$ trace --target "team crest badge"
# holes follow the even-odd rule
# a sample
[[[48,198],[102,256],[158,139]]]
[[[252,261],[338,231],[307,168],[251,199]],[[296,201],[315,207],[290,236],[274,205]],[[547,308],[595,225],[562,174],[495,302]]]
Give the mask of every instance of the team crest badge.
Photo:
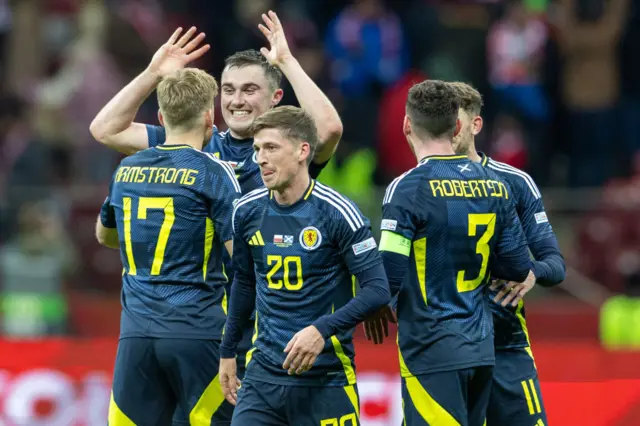
[[[299,237],[300,243],[303,249],[309,250],[313,250],[320,246],[322,240],[322,236],[320,232],[317,228],[313,227],[305,227],[301,232]]]

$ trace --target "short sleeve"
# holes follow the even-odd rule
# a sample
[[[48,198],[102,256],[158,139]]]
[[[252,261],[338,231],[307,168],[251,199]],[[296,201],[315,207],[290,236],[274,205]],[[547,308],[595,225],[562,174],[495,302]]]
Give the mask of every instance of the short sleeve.
[[[109,193],[103,203],[100,212],[100,218],[102,225],[106,228],[110,228],[112,229],[117,228],[117,224],[115,215],[115,211],[111,203],[111,200],[113,188],[113,177],[109,187]]]
[[[211,161],[208,165],[208,178],[205,184],[205,192],[210,202],[210,209],[209,216],[213,220],[215,229],[221,237],[223,241],[229,241],[233,239],[232,218],[233,211],[238,199],[241,197],[241,188],[230,165],[215,158],[207,154],[207,161]]]
[[[336,227],[337,243],[346,264],[351,274],[354,275],[371,267],[382,262],[375,239],[372,234],[370,221],[360,213],[360,211],[351,203],[345,200],[345,205],[341,211],[339,211],[340,217],[337,221],[333,222]]]
[[[166,140],[166,132],[164,127],[160,126],[150,125],[146,125],[146,128],[148,137],[148,141],[149,147],[153,147],[164,144]]]
[[[410,191],[409,185],[405,183],[402,176],[392,182],[387,189],[383,202],[382,212],[381,231],[389,231],[400,235],[409,240],[413,240],[417,227],[416,218],[413,212],[416,198],[416,191]]]

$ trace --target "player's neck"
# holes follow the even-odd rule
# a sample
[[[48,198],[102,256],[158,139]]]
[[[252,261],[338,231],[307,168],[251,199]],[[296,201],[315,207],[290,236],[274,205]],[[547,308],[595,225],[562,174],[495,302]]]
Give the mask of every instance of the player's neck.
[[[247,132],[243,133],[239,133],[231,129],[229,129],[229,131],[231,135],[234,139],[241,140],[243,140],[251,138],[252,136],[251,134]]]
[[[288,206],[293,204],[302,198],[310,185],[310,177],[308,173],[301,173],[292,180],[291,184],[284,188],[283,189],[274,191],[274,196],[277,203],[284,206]]]
[[[434,139],[427,141],[420,141],[414,145],[415,154],[417,158],[417,161],[421,161],[423,158],[431,156],[448,155],[455,155],[452,144],[451,140],[445,139]]]
[[[167,133],[167,137],[164,145],[186,145],[190,146],[195,149],[199,150],[203,150],[204,141],[204,137],[201,131],[193,132]]]
[[[482,161],[482,158],[477,151],[475,147],[475,146],[472,145],[466,154],[468,158],[474,162],[478,163]]]

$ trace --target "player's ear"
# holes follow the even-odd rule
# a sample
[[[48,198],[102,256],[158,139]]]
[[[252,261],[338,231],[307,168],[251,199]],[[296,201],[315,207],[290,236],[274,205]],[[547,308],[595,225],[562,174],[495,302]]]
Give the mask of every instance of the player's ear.
[[[271,106],[272,108],[278,105],[281,101],[283,97],[283,91],[280,87],[274,91],[271,101]]]
[[[164,127],[165,125],[164,121],[163,116],[160,110],[158,110],[158,114],[157,112],[158,118],[160,125]]]
[[[310,146],[308,142],[303,142],[300,144],[300,148],[299,161],[302,162],[306,162],[308,158],[311,154],[311,150]]]
[[[474,136],[478,135],[481,131],[483,127],[483,121],[482,117],[478,115],[474,117],[473,122],[472,132]]]
[[[460,132],[462,125],[461,126],[461,121],[458,117],[456,120],[456,124],[453,136],[456,137]]]
[[[213,128],[214,124],[214,113],[213,109],[211,109],[205,112],[205,122],[207,131],[211,130]]]
[[[403,132],[405,136],[409,136],[412,132],[410,119],[408,115],[405,115],[403,122]]]

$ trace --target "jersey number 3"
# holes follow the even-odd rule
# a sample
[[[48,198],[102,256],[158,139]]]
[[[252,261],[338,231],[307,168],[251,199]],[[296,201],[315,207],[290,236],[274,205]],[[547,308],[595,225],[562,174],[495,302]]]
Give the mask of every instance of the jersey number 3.
[[[266,275],[268,287],[275,290],[279,290],[283,288],[292,291],[300,290],[303,285],[301,256],[289,256],[285,257],[277,255],[267,255],[267,264],[272,267]],[[290,274],[295,277],[295,283],[291,282]],[[275,275],[282,276],[282,278],[275,278]],[[282,275],[280,275],[280,269],[284,270]]]
[[[479,226],[486,226],[485,232],[480,237],[476,245],[476,254],[481,255],[481,261],[480,270],[478,276],[469,280],[465,279],[466,272],[463,270],[458,271],[457,278],[457,288],[459,292],[467,292],[475,289],[484,282],[487,272],[490,254],[490,247],[489,243],[495,232],[496,218],[496,213],[485,213],[481,214],[468,214],[468,234],[471,238],[477,236]]]
[[[160,273],[169,236],[175,219],[174,204],[173,198],[169,197],[141,197],[138,199],[137,220],[147,220],[147,211],[150,209],[164,209],[164,219],[161,226],[151,268],[150,275],[159,275]],[[132,199],[129,197],[123,197],[124,226],[124,234],[127,258],[129,268],[128,275],[137,275],[137,270],[133,254],[131,234],[132,210]]]

